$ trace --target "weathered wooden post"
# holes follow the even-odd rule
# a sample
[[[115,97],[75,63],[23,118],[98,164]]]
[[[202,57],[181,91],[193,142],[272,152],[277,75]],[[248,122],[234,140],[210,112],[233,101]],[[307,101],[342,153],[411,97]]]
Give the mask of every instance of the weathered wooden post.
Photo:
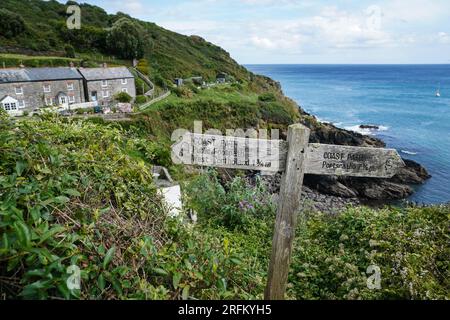
[[[280,188],[279,202],[273,240],[272,251],[268,275],[268,280],[265,295],[265,300],[279,300],[284,298],[285,290],[289,269],[290,261],[297,222],[297,216],[300,212],[300,206],[304,173],[304,162],[310,134],[310,130],[301,124],[297,124],[289,127],[288,132],[288,153],[286,163],[286,169],[283,176]]]

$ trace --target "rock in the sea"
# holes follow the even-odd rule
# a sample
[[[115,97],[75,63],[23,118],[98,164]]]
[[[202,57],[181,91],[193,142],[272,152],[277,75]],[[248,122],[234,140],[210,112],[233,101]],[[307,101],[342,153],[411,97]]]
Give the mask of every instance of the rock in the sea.
[[[379,130],[379,126],[373,125],[360,125],[359,128],[362,129],[378,130]]]
[[[416,162],[411,160],[403,159],[405,163],[405,167],[400,169],[400,170],[390,181],[398,183],[409,184],[420,184],[424,183],[427,179],[431,178],[431,176],[424,167]]]

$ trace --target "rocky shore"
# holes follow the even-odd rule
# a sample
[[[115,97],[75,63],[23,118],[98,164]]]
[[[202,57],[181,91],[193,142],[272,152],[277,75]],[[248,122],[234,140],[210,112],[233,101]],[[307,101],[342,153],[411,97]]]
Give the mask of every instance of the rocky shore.
[[[387,179],[362,178],[327,176],[305,175],[303,191],[303,198],[304,206],[315,210],[335,214],[349,205],[368,204],[386,204],[396,200],[404,200],[414,193],[413,185],[418,185],[422,184],[431,177],[423,166],[411,160],[403,159],[406,166],[399,171],[393,178]],[[311,129],[310,143],[318,143],[382,148],[386,146],[382,140],[336,127],[331,124],[318,122],[316,118],[302,111],[303,115],[302,123]],[[270,194],[275,195],[279,193],[281,174],[270,176],[261,176]],[[259,173],[253,172],[247,175],[250,183],[254,183],[255,178]]]

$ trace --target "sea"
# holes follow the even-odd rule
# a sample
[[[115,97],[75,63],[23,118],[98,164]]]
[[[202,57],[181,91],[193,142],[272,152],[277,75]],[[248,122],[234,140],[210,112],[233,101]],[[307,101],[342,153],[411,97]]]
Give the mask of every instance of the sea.
[[[437,204],[450,202],[450,65],[245,65],[249,70],[257,74],[265,75],[281,83],[284,94],[295,100],[305,111],[314,115],[321,121],[332,123],[338,127],[377,137],[386,142],[387,147],[397,149],[401,156],[422,163],[433,177],[423,185],[415,187],[416,191],[409,200],[425,204]],[[360,129],[359,125],[377,125],[379,130]],[[440,98],[436,94],[439,90]]]

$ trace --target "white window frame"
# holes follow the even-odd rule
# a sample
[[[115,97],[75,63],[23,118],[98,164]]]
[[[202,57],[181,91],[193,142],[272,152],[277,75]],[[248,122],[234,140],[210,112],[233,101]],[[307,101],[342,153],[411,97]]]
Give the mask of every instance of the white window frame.
[[[50,96],[50,98],[45,97],[45,105],[48,106],[53,106],[53,100]]]
[[[19,100],[18,103],[19,108],[25,108],[25,100]]]
[[[126,85],[128,83],[128,79],[124,78],[126,79],[121,79],[122,81],[122,85]]]
[[[21,86],[17,87],[15,87],[15,94],[18,95],[23,95],[23,87]],[[19,89],[21,90],[18,90]]]
[[[107,89],[106,91],[102,91],[102,97],[104,98],[108,98],[109,96],[109,92]]]
[[[4,110],[7,111],[14,111],[18,110],[17,104],[14,102],[10,103],[4,103],[3,106]]]
[[[70,91],[74,91],[74,84],[72,83],[68,83],[67,86],[67,90]]]
[[[68,100],[66,96],[60,96],[59,99],[59,103],[60,105],[65,104],[66,104]]]
[[[69,99],[68,98],[69,103],[75,103],[76,101],[75,96],[70,96],[68,97]]]
[[[101,85],[103,87],[107,87],[108,85],[108,80],[102,80]]]
[[[126,88],[122,88],[122,90],[120,91],[127,93],[128,93],[128,89]]]
[[[43,89],[45,93],[50,93],[51,91],[51,85],[50,84],[48,85],[43,85]],[[47,89],[48,87],[48,91]]]

